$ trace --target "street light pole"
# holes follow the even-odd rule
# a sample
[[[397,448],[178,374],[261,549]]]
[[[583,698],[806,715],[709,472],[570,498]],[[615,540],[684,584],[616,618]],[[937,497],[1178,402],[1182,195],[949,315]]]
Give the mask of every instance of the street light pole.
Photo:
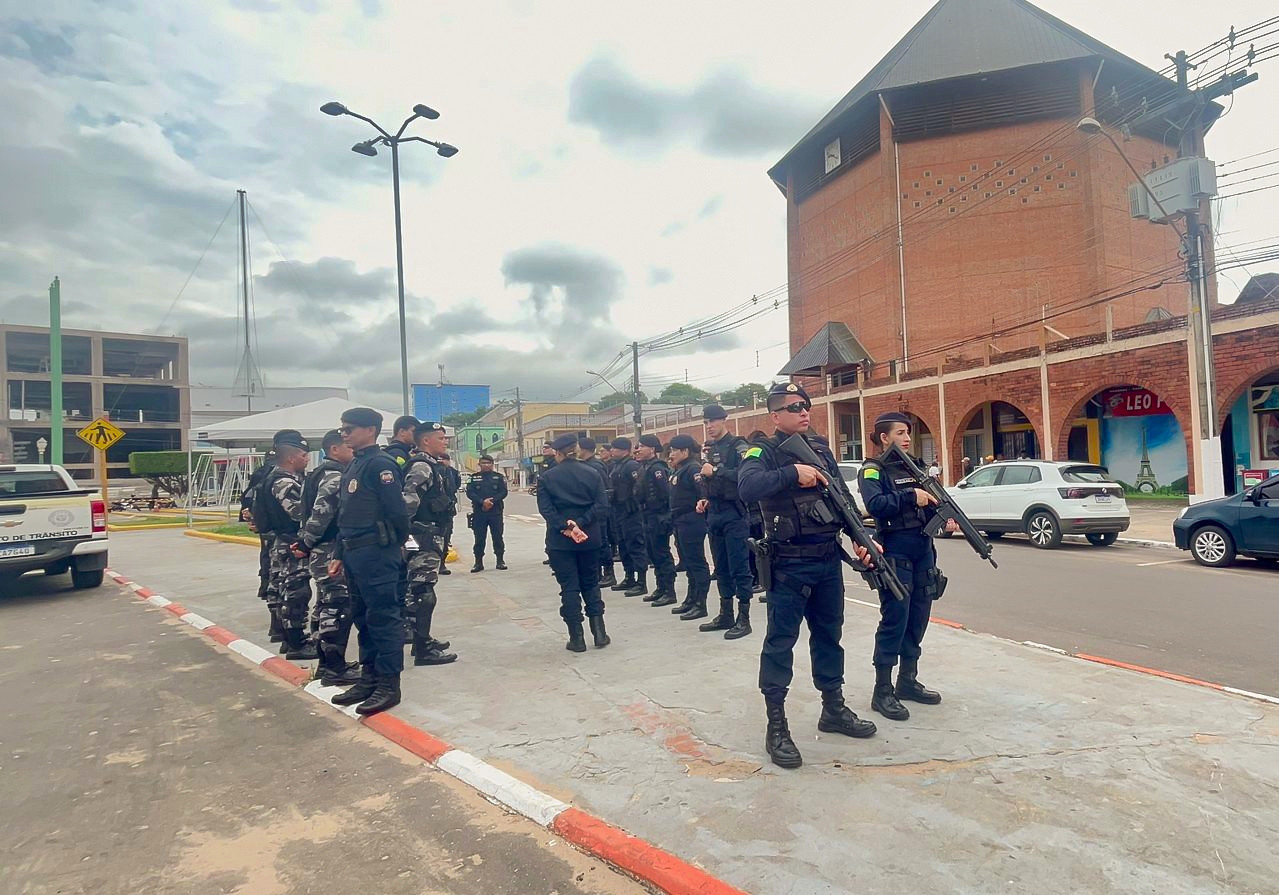
[[[341,103],[333,101],[324,104],[319,111],[334,117],[345,115],[356,118],[370,125],[378,132],[379,136],[356,144],[350,148],[358,154],[372,157],[377,155],[376,145],[381,144],[391,149],[392,162],[399,326],[400,340],[402,400],[403,413],[407,415],[412,413],[408,368],[406,306],[403,261],[403,252],[398,145],[404,142],[422,142],[434,147],[440,157],[449,158],[458,152],[457,148],[449,144],[414,136],[403,136],[407,128],[416,118],[435,119],[440,116],[436,110],[421,104],[413,106],[413,114],[404,121],[396,133],[392,134],[371,119],[350,110]]]

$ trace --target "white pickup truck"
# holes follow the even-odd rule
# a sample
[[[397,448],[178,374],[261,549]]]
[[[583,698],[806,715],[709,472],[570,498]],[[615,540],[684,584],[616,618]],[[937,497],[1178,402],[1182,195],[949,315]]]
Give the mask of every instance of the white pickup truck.
[[[29,571],[42,570],[47,575],[71,573],[73,586],[79,589],[99,587],[102,583],[108,555],[106,507],[94,490],[81,488],[62,467],[54,465],[0,465],[0,593],[10,590],[17,578]]]

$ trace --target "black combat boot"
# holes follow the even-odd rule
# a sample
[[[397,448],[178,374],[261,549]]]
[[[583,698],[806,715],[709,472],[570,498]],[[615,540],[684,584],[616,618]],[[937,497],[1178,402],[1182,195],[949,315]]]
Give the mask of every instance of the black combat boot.
[[[284,639],[284,633],[277,613],[274,609],[270,609],[270,622],[268,631],[269,637],[269,642],[276,643],[281,643]]]
[[[732,629],[735,625],[734,608],[734,598],[720,598],[720,613],[708,623],[699,626],[699,631],[708,632]]]
[[[647,570],[640,570],[638,573],[638,578],[632,587],[623,592],[623,597],[628,597],[641,596],[648,593],[647,576]]]
[[[361,668],[359,681],[347,690],[333,697],[331,701],[334,705],[345,706],[361,703],[372,695],[376,688],[378,677],[372,665],[363,665]]]
[[[568,650],[576,652],[585,652],[587,648],[585,643],[583,627],[582,623],[580,622],[567,623],[569,638],[565,648]]]
[[[856,738],[865,738],[874,735],[877,729],[873,722],[859,719],[846,705],[841,688],[822,692],[822,710],[818,723],[818,729],[824,732],[837,733]]]
[[[590,628],[596,648],[601,648],[605,647],[611,643],[611,639],[607,633],[602,615],[588,618]]]
[[[781,768],[792,769],[802,766],[802,757],[790,734],[784,710],[784,702],[766,701],[767,724],[765,748],[773,763]]]
[[[456,661],[458,657],[455,653],[446,652],[447,642],[434,640],[428,636],[415,638],[413,646],[413,666],[445,665]]]
[[[442,562],[440,567],[439,574],[443,576],[444,575],[451,575],[452,573],[451,569],[448,568],[447,564]]]
[[[384,711],[397,705],[401,702],[400,677],[397,673],[386,675],[378,675],[375,688],[368,698],[355,707],[355,711],[362,715],[369,715]]]
[[[601,576],[599,584],[601,588],[613,588],[618,584],[613,564],[609,563],[601,566]]]
[[[623,579],[615,584],[610,586],[610,589],[614,591],[625,591],[633,588],[638,585],[633,572],[628,571]]]
[[[657,607],[662,607],[674,605],[678,599],[672,582],[658,586],[662,596],[652,602],[652,606]]]
[[[918,660],[902,657],[896,687],[896,695],[899,700],[909,700],[931,705],[940,704],[941,696],[938,692],[928,689],[916,680]]]
[[[750,603],[743,601],[738,603],[738,613],[735,625],[729,630],[725,632],[724,636],[726,640],[733,640],[742,638],[752,633],[749,615]]]
[[[689,610],[695,605],[696,593],[696,587],[690,584],[685,597],[683,601],[670,610],[672,614],[681,615]]]
[[[887,718],[900,721],[908,719],[910,715],[909,711],[898,699],[891,679],[892,667],[885,665],[876,665],[876,681],[871,702],[871,708]]]
[[[348,666],[344,658],[344,651],[337,644],[321,642],[319,646],[320,652],[319,662],[315,674],[323,686],[348,686],[358,683],[361,678],[358,667]]]
[[[476,573],[484,570],[483,560],[483,556],[477,556],[473,566],[470,570],[471,573]]]
[[[497,554],[496,559],[496,570],[507,570],[508,568],[504,561],[504,554]]]
[[[297,661],[313,660],[318,658],[318,652],[315,642],[306,638],[305,632],[301,629],[292,629],[287,632],[286,643],[290,646],[283,656],[287,659]]]
[[[695,593],[691,598],[691,604],[688,610],[681,614],[681,620],[693,620],[704,618],[708,615],[707,608],[707,598],[709,590],[709,585],[705,585],[695,589]]]
[[[643,597],[643,602],[648,603],[653,603],[658,600],[661,599],[664,594],[664,587],[658,582],[652,592]]]

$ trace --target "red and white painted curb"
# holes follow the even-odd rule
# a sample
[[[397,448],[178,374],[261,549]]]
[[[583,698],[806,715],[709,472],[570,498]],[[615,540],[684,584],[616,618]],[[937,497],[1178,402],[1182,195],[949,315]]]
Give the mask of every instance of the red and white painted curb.
[[[164,610],[272,674],[303,690],[333,709],[351,717],[445,773],[472,787],[490,800],[533,821],[576,846],[670,895],[743,895],[747,894],[673,855],[534,788],[478,758],[439,739],[389,712],[366,717],[358,715],[353,707],[334,706],[330,699],[343,688],[323,686],[304,669],[234,633],[108,568],[106,575],[119,585],[132,591],[139,599]]]

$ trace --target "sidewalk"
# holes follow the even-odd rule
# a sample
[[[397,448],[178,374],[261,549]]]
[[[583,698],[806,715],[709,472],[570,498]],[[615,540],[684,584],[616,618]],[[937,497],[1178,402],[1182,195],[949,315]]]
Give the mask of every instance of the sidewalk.
[[[1124,539],[1154,541],[1171,544],[1173,540],[1172,526],[1183,507],[1166,503],[1148,504],[1138,501],[1128,501],[1131,518],[1130,529],[1119,536]]]
[[[940,707],[912,706],[912,720],[897,725],[870,713],[866,653],[878,614],[850,601],[846,624],[850,704],[880,725],[876,738],[857,742],[816,732],[817,702],[801,645],[789,714],[806,766],[782,772],[762,758],[763,709],[755,683],[763,617],[751,638],[731,644],[635,599],[606,595],[612,647],[579,655],[565,652],[554,584],[541,562],[541,526],[516,518],[507,525],[509,572],[468,575],[463,561],[441,582],[436,631],[462,656],[453,666],[407,670],[399,715],[554,796],[588,810],[752,893],[820,893],[888,887],[927,892],[1254,893],[1275,891],[1279,829],[1279,707],[1091,664],[939,625],[929,632],[926,682],[946,694]],[[256,557],[251,550],[155,531],[112,540],[112,568],[265,646],[265,611],[256,597]],[[850,600],[870,596],[859,583],[848,586]]]

